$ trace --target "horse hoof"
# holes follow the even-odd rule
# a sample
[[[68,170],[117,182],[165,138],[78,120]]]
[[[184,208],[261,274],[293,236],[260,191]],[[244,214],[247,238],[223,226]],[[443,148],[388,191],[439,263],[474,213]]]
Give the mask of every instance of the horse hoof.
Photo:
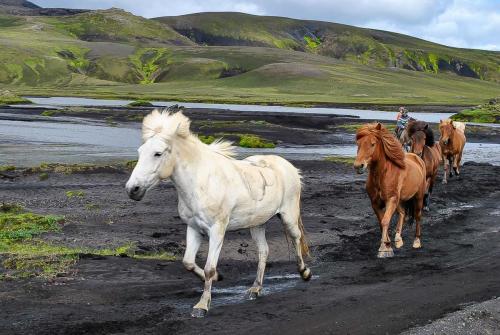
[[[416,249],[418,249],[422,247],[421,244],[420,240],[415,240],[413,244],[413,248]]]
[[[401,249],[399,248],[403,247],[404,243],[402,239],[398,240],[396,240],[395,242],[395,246],[397,249]]]
[[[246,300],[256,300],[258,298],[259,294],[258,292],[252,291],[251,292],[250,290],[246,292],[245,297]]]
[[[384,251],[380,251],[379,250],[377,258],[378,257],[379,258],[392,258],[394,255],[394,253],[392,249]]]
[[[312,275],[312,273],[310,269],[306,267],[303,271],[300,272],[301,278],[305,281],[309,281],[311,279]]]
[[[204,318],[206,316],[207,312],[207,310],[199,308],[193,308],[191,315],[194,318]]]
[[[444,180],[442,182],[443,185],[447,184],[447,182],[448,181]]]
[[[430,210],[429,206],[425,206],[423,209],[425,212],[429,212]]]

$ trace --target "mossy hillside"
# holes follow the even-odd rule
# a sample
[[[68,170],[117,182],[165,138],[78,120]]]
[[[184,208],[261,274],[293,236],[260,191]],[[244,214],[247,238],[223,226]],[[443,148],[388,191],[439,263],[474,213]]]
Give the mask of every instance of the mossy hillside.
[[[171,26],[199,44],[218,45],[259,45],[318,53],[339,59],[344,59],[374,66],[405,68],[418,71],[435,72],[455,72],[461,75],[474,77],[487,80],[500,81],[499,65],[500,60],[497,52],[451,48],[400,34],[325,22],[307,21],[275,17],[266,17],[237,13],[200,13],[178,17],[168,17],[156,19]],[[287,43],[276,41],[288,41]]]
[[[103,41],[140,42],[146,40],[161,42],[168,42],[180,44],[190,44],[189,40],[172,29],[152,20],[148,20],[144,18],[116,8],[106,10],[98,10],[70,16],[54,17],[45,18],[41,21],[56,27],[61,32],[85,41]]]

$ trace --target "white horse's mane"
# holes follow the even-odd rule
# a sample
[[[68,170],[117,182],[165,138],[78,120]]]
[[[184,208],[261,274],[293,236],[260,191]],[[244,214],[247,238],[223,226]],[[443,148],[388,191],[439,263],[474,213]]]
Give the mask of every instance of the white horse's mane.
[[[155,109],[143,119],[142,132],[142,138],[144,142],[156,135],[160,136],[163,140],[171,140],[177,136],[184,139],[190,139],[204,145],[211,150],[228,158],[232,158],[236,155],[235,148],[230,141],[226,141],[219,138],[209,145],[207,145],[200,141],[198,137],[190,131],[190,119],[183,114],[182,111],[183,107],[173,106],[165,109]]]

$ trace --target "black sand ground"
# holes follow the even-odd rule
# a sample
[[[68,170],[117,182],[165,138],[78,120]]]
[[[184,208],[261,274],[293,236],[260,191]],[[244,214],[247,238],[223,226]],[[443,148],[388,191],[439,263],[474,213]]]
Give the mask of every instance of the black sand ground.
[[[206,320],[192,320],[188,314],[201,295],[202,283],[183,269],[180,259],[174,262],[135,259],[126,257],[88,257],[80,260],[68,275],[49,281],[37,279],[0,282],[0,334],[247,334],[393,334],[431,322],[470,303],[488,300],[500,295],[500,204],[499,167],[483,164],[465,163],[460,180],[454,177],[447,186],[437,184],[429,213],[425,215],[421,250],[411,250],[414,227],[406,226],[403,235],[406,243],[393,259],[380,260],[375,257],[381,235],[364,189],[364,176],[356,175],[350,165],[321,161],[299,161],[294,163],[304,172],[303,217],[312,249],[311,267],[315,276],[306,284],[296,274],[294,257],[286,242],[281,224],[274,218],[268,224],[268,239],[270,247],[270,261],[265,279],[266,294],[256,301],[248,302],[239,297],[253,281],[256,270],[255,248],[247,231],[227,233],[219,264],[224,280],[215,284],[212,307]],[[46,239],[69,246],[112,247],[133,242],[142,251],[167,251],[182,255],[185,244],[185,226],[178,217],[176,192],[170,183],[164,183],[150,192],[142,202],[130,201],[123,190],[129,171],[103,170],[99,172],[69,175],[52,173],[42,182],[37,175],[19,175],[13,179],[0,178],[0,201],[20,203],[33,212],[65,215],[68,221],[61,233],[45,235]],[[341,118],[318,119],[311,117],[289,116],[279,120],[265,119],[275,125],[257,125],[250,131],[304,144],[339,138],[344,141],[353,135],[339,134],[336,125],[353,121]],[[71,190],[84,190],[85,197],[68,199],[65,192]],[[242,118],[221,111],[216,120]],[[206,126],[206,116],[199,116],[197,127]],[[203,130],[216,132],[229,130],[207,126]],[[203,265],[206,249],[204,244],[198,262]]]
[[[500,195],[497,182],[500,168],[487,165],[465,164],[461,180],[454,179],[445,187],[440,184],[436,189],[431,212],[426,216],[423,231],[423,250],[411,250],[413,227],[404,230],[405,245],[393,259],[380,260],[375,257],[379,239],[379,230],[364,190],[364,176],[354,176],[351,166],[318,161],[295,162],[304,174],[303,216],[313,251],[310,262],[315,278],[306,284],[297,278],[267,280],[270,292],[256,301],[246,302],[234,295],[251,285],[256,268],[255,249],[247,231],[229,233],[224,245],[219,267],[226,279],[214,285],[218,289],[213,296],[213,308],[205,320],[192,320],[189,316],[190,307],[196,303],[202,287],[201,282],[183,269],[180,261],[168,262],[117,257],[83,258],[74,269],[74,273],[51,282],[31,280],[0,283],[1,318],[0,331],[6,334],[71,334],[146,333],[159,334],[190,333],[307,333],[392,334],[430,321],[471,302],[487,300],[500,294],[500,237],[499,233]],[[177,216],[175,190],[168,182],[153,190],[141,203],[128,200],[123,188],[127,173],[103,173],[94,174],[52,175],[45,181],[39,181],[37,176],[20,177],[0,184],[2,200],[22,203],[35,212],[65,214],[69,222],[60,234],[50,235],[46,238],[68,245],[109,246],[132,242],[144,250],[165,250],[181,253],[184,247],[185,226]],[[271,252],[267,277],[295,274],[295,266],[279,222],[275,218],[267,225]],[[85,190],[86,196],[80,199],[66,199],[65,190]],[[84,204],[98,204],[99,210],[88,210]]]

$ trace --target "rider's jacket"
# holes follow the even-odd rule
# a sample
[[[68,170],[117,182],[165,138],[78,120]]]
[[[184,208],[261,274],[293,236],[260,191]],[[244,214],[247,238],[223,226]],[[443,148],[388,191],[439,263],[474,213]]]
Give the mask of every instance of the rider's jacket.
[[[406,116],[401,116],[397,121],[397,128],[406,128],[407,123],[410,121],[410,117],[408,115]]]

